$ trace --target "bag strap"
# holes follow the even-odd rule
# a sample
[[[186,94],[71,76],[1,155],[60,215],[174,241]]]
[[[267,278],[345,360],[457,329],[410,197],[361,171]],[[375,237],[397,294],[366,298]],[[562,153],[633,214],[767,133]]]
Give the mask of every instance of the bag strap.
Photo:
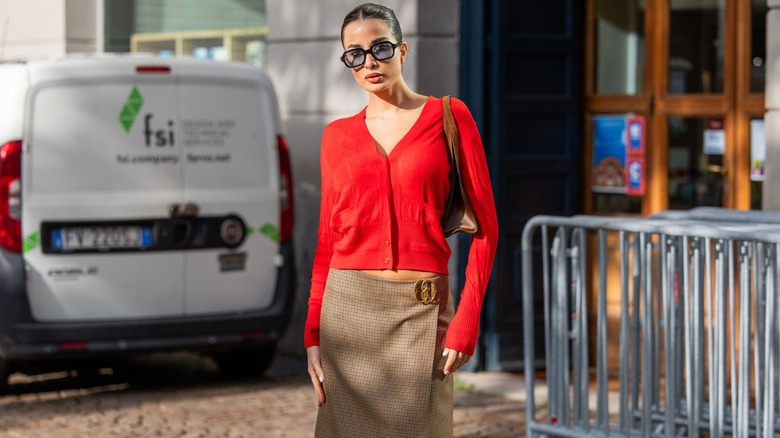
[[[451,160],[454,164],[453,172],[456,176],[457,180],[455,181],[460,185],[461,178],[459,164],[459,134],[455,120],[451,109],[450,100],[450,96],[445,96],[442,98],[443,110],[443,119],[444,131],[448,146]]]

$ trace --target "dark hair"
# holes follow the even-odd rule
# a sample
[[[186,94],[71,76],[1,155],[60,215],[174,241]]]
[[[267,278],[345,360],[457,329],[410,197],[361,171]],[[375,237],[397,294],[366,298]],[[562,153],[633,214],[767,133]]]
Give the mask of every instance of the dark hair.
[[[343,45],[344,32],[344,28],[349,24],[353,22],[368,19],[379,19],[385,22],[390,32],[396,39],[395,43],[400,43],[403,39],[400,25],[392,9],[382,5],[371,3],[365,3],[356,7],[345,16],[341,29],[341,40]]]

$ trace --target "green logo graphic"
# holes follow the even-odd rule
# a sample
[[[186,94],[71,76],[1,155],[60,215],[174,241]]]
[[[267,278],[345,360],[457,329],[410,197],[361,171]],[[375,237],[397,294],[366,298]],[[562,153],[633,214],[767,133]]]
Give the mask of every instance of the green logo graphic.
[[[26,253],[34,249],[39,243],[39,232],[34,233],[29,235],[24,239],[23,244],[23,252]]]
[[[127,101],[123,107],[119,115],[119,119],[120,123],[124,128],[126,132],[129,132],[139,111],[143,104],[143,99],[138,89],[134,86],[132,89]]]
[[[280,240],[280,234],[278,229],[274,224],[266,223],[259,229],[260,233],[271,239],[273,241],[278,243]]]

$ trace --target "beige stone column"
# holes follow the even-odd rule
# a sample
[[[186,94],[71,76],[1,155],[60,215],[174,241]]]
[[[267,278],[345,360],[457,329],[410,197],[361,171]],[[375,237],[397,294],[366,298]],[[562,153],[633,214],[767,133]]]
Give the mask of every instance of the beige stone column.
[[[37,1],[35,7],[30,7],[30,2],[13,0],[0,0],[0,60],[22,60],[61,55],[66,54],[66,0],[43,0]]]
[[[767,110],[765,117],[766,143],[767,148],[765,168],[766,174],[763,191],[763,209],[776,211],[780,210],[780,196],[776,195],[780,192],[780,0],[768,0],[769,11],[767,17],[767,61],[765,99]]]

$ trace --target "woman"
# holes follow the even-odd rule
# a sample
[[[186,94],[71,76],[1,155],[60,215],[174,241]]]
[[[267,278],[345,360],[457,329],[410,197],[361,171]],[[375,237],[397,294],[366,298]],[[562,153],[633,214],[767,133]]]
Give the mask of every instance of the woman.
[[[452,98],[452,109],[461,138],[460,163],[465,191],[480,224],[470,247],[464,287],[456,315],[447,280],[450,251],[440,223],[450,190],[448,149],[443,132],[441,99],[416,93],[405,82],[401,71],[409,50],[392,9],[369,3],[354,8],[344,19],[340,35],[345,51],[341,59],[368,96],[368,106],[355,116],[332,122],[324,129],[321,148],[322,202],[305,337],[310,373],[319,408],[316,437],[452,437],[452,379],[447,379],[473,356],[478,333],[480,312],[495,253],[498,231],[493,197],[483,148],[474,120],[463,102]]]

